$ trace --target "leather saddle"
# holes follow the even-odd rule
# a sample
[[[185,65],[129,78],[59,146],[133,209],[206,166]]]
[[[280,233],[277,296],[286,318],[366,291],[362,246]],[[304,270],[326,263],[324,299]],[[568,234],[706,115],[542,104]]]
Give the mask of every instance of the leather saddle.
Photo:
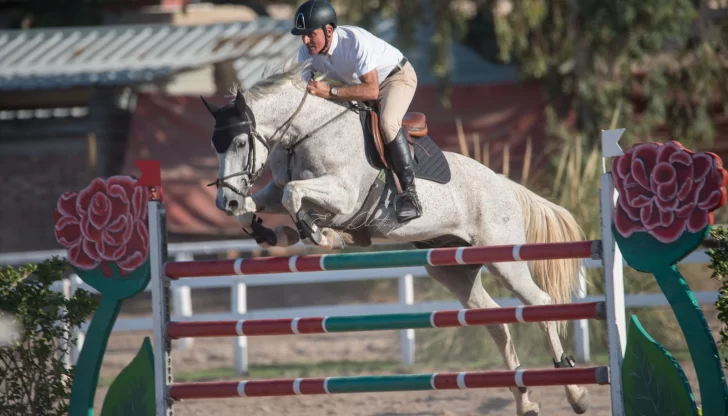
[[[402,120],[402,127],[406,134],[415,167],[415,175],[419,178],[444,184],[450,181],[450,168],[440,148],[428,135],[427,117],[423,112],[406,112]],[[373,168],[392,170],[388,152],[383,137],[383,133],[380,127],[378,109],[375,102],[373,106],[368,103],[357,103],[365,135],[367,159]],[[395,174],[394,180],[397,190],[402,192]]]
[[[414,150],[412,138],[420,138],[426,136],[428,132],[426,118],[426,114],[419,112],[407,112],[402,120],[402,126],[406,134],[412,155],[414,158]],[[379,115],[376,108],[368,109],[369,115],[369,129],[372,134],[375,146],[380,159],[385,168],[390,168],[385,151],[385,144],[379,122]]]

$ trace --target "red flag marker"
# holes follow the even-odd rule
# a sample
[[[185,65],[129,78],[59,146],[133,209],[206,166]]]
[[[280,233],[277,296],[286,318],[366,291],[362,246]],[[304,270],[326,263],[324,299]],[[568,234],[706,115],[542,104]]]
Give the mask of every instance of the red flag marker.
[[[142,186],[161,186],[161,165],[159,160],[136,160],[135,164],[141,172],[141,177],[137,180],[137,185]]]
[[[161,172],[161,164],[159,160],[136,160],[135,164],[141,172],[141,175],[136,182],[136,186],[145,186],[149,187],[152,193],[152,199],[162,201]]]

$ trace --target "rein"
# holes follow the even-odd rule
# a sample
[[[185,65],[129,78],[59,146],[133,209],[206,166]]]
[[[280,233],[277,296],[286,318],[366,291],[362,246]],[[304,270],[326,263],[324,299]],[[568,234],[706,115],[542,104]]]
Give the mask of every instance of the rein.
[[[292,180],[291,167],[291,162],[294,155],[295,148],[300,144],[328,125],[345,114],[349,111],[356,111],[356,108],[352,107],[347,107],[346,109],[335,116],[325,123],[294,141],[293,144],[287,147],[281,144],[280,146],[288,153],[287,162],[287,173],[289,180]],[[309,94],[307,90],[301,103],[296,111],[289,119],[290,122],[301,108],[306,99]],[[289,130],[287,126],[286,131]]]

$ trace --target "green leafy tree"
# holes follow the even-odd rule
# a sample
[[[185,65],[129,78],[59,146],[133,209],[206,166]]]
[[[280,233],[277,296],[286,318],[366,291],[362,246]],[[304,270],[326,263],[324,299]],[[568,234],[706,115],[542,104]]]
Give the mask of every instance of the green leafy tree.
[[[74,341],[68,328],[83,324],[95,309],[97,303],[88,291],[76,290],[70,299],[66,299],[63,293],[50,288],[70,269],[65,260],[54,257],[36,265],[28,265],[18,268],[6,267],[0,270],[0,302],[3,320],[8,320],[7,315],[13,316],[18,333],[0,347],[0,416],[59,416],[67,414],[75,366],[67,368],[62,357],[69,353]]]
[[[720,337],[719,346],[724,352],[728,347],[728,229],[721,227],[716,227],[711,230],[711,237],[716,241],[715,248],[710,249],[708,253],[711,258],[711,263],[710,267],[713,271],[712,277],[720,281],[721,285],[719,292],[719,297],[715,304],[718,312],[718,318],[722,324],[720,331]],[[724,368],[728,369],[728,358],[724,358]]]
[[[647,136],[659,128],[666,128],[672,138],[679,140],[689,147],[698,147],[712,141],[715,134],[715,113],[722,111],[728,102],[728,50],[726,46],[728,27],[725,13],[708,9],[706,0],[673,0],[667,5],[663,0],[623,0],[618,2],[559,0],[521,0],[508,2],[510,6],[494,17],[500,60],[517,62],[524,77],[543,79],[551,104],[551,108],[562,120],[571,115],[575,120],[571,127],[595,141],[599,139],[599,131],[608,125],[615,109],[619,110],[620,126],[630,131],[630,137]],[[483,1],[490,10],[503,0]]]

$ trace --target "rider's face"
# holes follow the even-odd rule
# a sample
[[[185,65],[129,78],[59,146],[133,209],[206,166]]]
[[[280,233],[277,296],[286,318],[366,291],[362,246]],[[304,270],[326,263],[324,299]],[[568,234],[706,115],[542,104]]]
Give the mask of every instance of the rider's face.
[[[309,34],[305,35],[302,35],[302,41],[306,45],[309,55],[315,55],[321,53],[323,49],[326,44],[326,38],[324,32],[322,28],[318,28]],[[332,31],[330,26],[325,27],[330,36]]]

